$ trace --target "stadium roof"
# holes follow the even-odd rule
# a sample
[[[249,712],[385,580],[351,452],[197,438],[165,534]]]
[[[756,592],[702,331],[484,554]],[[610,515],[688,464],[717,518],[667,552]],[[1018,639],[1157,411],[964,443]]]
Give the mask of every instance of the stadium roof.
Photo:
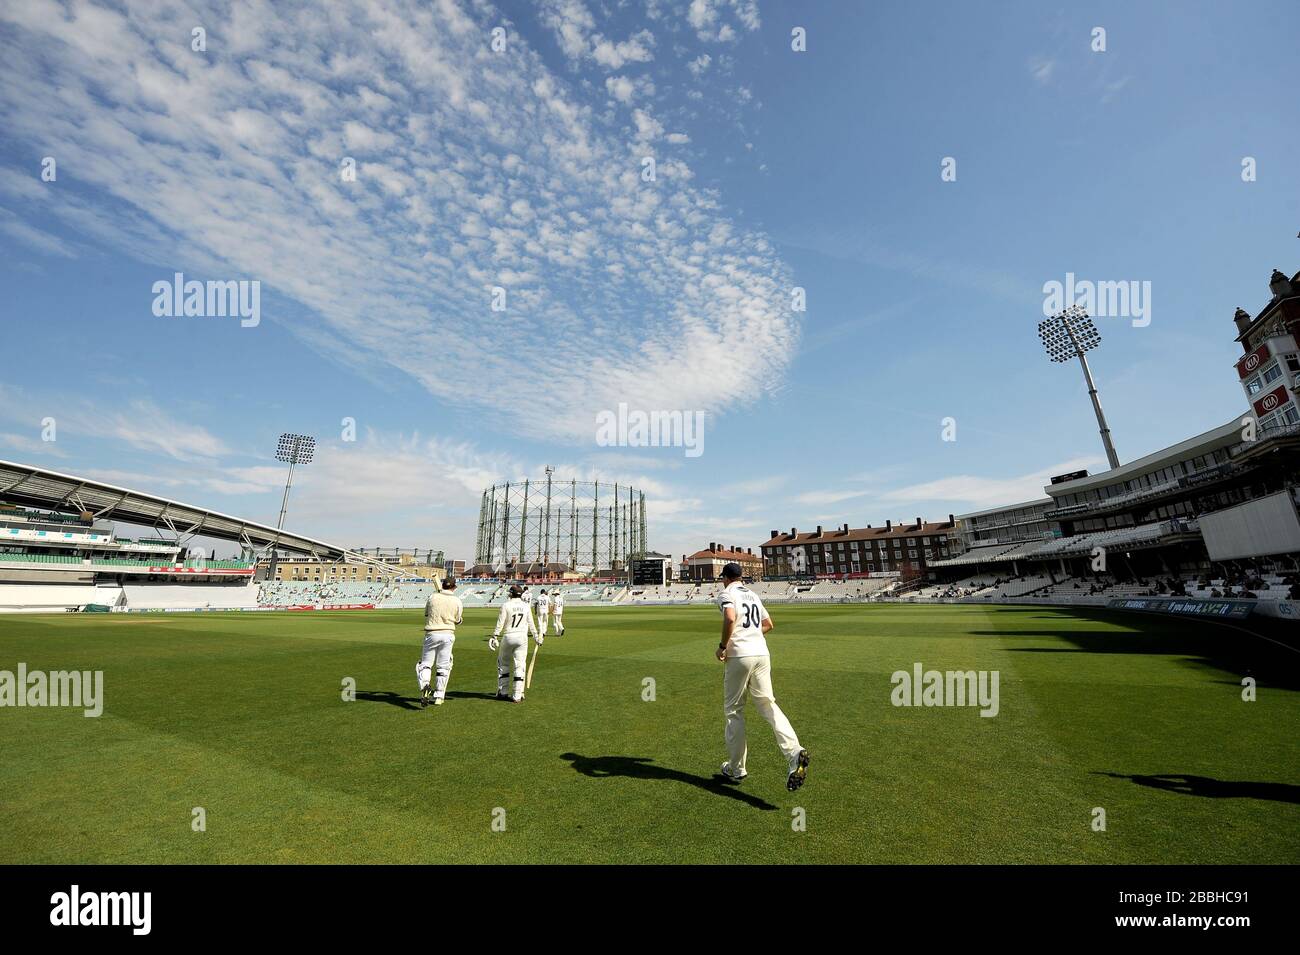
[[[171,530],[180,538],[199,535],[244,543],[256,549],[271,547],[299,553],[338,558],[346,557],[367,563],[371,560],[329,543],[196,506],[86,478],[58,473],[41,467],[0,460],[0,500],[25,506],[67,513],[91,513],[94,517]]]
[[[1071,481],[1047,486],[1043,489],[1053,498],[1068,494],[1124,482],[1129,479],[1240,442],[1242,426],[1241,420],[1232,420],[1218,427],[1147,455],[1114,469],[1097,473]]]

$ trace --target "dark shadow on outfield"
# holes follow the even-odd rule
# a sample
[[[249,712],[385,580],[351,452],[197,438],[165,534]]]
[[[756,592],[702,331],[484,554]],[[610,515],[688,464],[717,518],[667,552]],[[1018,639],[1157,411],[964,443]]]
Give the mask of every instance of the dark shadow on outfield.
[[[712,794],[731,798],[761,810],[775,810],[779,808],[764,800],[746,793],[735,787],[717,780],[672,769],[650,765],[654,761],[647,757],[610,756],[586,757],[573,753],[564,753],[561,758],[570,761],[577,772],[592,778],[621,777],[679,782],[688,784]]]
[[[405,709],[420,709],[420,697],[407,697],[391,691],[357,691],[356,698],[364,701],[385,703]],[[491,693],[449,690],[445,693],[446,699],[473,699],[496,700],[496,696]]]
[[[1300,786],[1282,783],[1227,781],[1194,775],[1168,774],[1145,775],[1137,774],[1130,775],[1106,772],[1092,774],[1130,780],[1139,785],[1171,792],[1210,798],[1244,798],[1300,804]]]
[[[1042,654],[1089,654],[1179,656],[1186,665],[1234,675],[1238,678],[1252,676],[1260,683],[1279,689],[1300,690],[1300,654],[1293,649],[1241,631],[1203,621],[1155,615],[1146,616],[1130,613],[1118,618],[1115,614],[1094,619],[1113,624],[1118,622],[1131,629],[1122,632],[1072,629],[983,630],[971,631],[972,635],[998,637],[1009,640],[1039,640],[1056,642],[1056,646],[1015,646],[1005,648],[1003,652]],[[1272,631],[1261,636],[1277,639]]]
[[[407,709],[419,709],[419,698],[410,698],[391,691],[364,691],[358,690],[355,698],[360,701],[381,702]]]

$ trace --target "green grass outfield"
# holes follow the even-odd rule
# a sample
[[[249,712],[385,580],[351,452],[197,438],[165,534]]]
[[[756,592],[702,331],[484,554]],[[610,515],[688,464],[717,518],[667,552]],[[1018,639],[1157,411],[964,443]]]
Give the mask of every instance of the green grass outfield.
[[[71,709],[0,708],[0,863],[462,862],[1300,863],[1300,691],[1295,654],[1231,629],[1183,619],[1010,607],[861,605],[775,606],[772,648],[775,693],[813,758],[807,786],[790,794],[770,729],[749,706],[750,776],[738,791],[710,781],[722,761],[721,665],[712,658],[720,620],[715,608],[569,608],[567,636],[547,639],[526,704],[495,703],[495,657],[483,641],[496,612],[471,609],[461,630],[447,706],[420,710],[414,680],[423,617],[415,611],[0,617],[0,670],[104,670],[105,709],[97,720]],[[892,706],[890,674],[921,662],[927,669],[998,670],[1001,713],[985,719],[973,708],[901,708]],[[1258,701],[1242,702],[1241,677],[1258,679]],[[207,831],[191,831],[192,807],[206,809]],[[342,701],[343,679],[356,679],[357,701]],[[1092,831],[1094,806],[1106,811],[1106,832]],[[644,679],[655,680],[656,700],[642,701]],[[491,830],[496,808],[505,809],[505,832]],[[798,807],[806,813],[806,832],[792,827]]]

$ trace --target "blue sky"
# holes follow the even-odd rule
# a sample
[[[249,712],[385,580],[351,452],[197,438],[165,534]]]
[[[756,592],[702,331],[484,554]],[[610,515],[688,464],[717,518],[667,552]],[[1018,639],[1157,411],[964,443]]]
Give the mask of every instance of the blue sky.
[[[795,4],[738,2],[336,3],[325,8],[137,1],[123,7],[37,1],[0,8],[0,455],[275,522],[284,474],[270,456],[280,431],[317,434],[322,450],[296,483],[288,525],[346,545],[435,547],[469,559],[482,487],[543,472],[631,483],[647,492],[651,546],[678,555],[715,541],[754,546],[772,529],[943,516],[1036,497],[1050,474],[1105,464],[1078,369],[1049,364],[1036,338],[1046,281],[1149,281],[1150,324],[1103,317],[1094,369],[1122,461],[1219,425],[1247,410],[1234,373],[1233,308],[1260,309],[1271,270],[1300,268],[1300,129],[1292,120],[1297,77],[1288,4]],[[596,446],[595,416],[617,406],[706,413],[704,452]],[[193,280],[259,280],[262,320],[154,316],[152,285],[180,271]],[[790,310],[792,287],[807,289],[807,312]],[[807,51],[791,50],[791,28],[805,28]],[[506,289],[506,311],[490,309],[492,287]],[[341,181],[342,158],[356,160],[356,182]],[[41,180],[43,157],[56,159],[56,181]],[[944,157],[956,159],[956,181],[940,179]],[[193,27],[206,29],[206,51],[191,49]],[[57,441],[42,441],[44,418],[56,420]],[[941,440],[945,417],[956,419],[956,441]],[[1254,158],[1256,181],[1242,181],[1243,158]],[[342,419],[356,420],[356,441],[343,440]],[[505,51],[490,48],[496,26],[505,27]],[[1105,28],[1105,51],[1092,50],[1094,27]]]

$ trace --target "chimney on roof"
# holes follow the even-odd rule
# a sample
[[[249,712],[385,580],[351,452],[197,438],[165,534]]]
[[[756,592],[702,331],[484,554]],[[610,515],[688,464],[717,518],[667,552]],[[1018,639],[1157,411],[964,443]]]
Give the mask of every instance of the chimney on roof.
[[[778,537],[779,531],[774,529],[770,531],[770,539],[774,539]]]
[[[888,533],[892,530],[892,520],[887,520],[885,528],[885,532]]]
[[[846,521],[842,528],[842,532],[846,535],[849,531],[849,525]]]
[[[1292,293],[1292,286],[1290,280],[1280,270],[1274,269],[1270,280],[1269,287],[1275,299],[1288,295]]]
[[[816,525],[816,537],[820,538],[823,534],[823,525]]]
[[[797,528],[793,527],[792,526],[791,533],[791,537],[797,537],[798,533]]]
[[[708,550],[711,552],[716,552],[717,548],[716,542],[710,542]]]
[[[1250,326],[1252,320],[1250,314],[1243,309],[1239,307],[1235,310],[1234,321],[1239,334],[1244,334]]]
[[[948,526],[955,526],[955,517],[951,512],[948,516]]]

